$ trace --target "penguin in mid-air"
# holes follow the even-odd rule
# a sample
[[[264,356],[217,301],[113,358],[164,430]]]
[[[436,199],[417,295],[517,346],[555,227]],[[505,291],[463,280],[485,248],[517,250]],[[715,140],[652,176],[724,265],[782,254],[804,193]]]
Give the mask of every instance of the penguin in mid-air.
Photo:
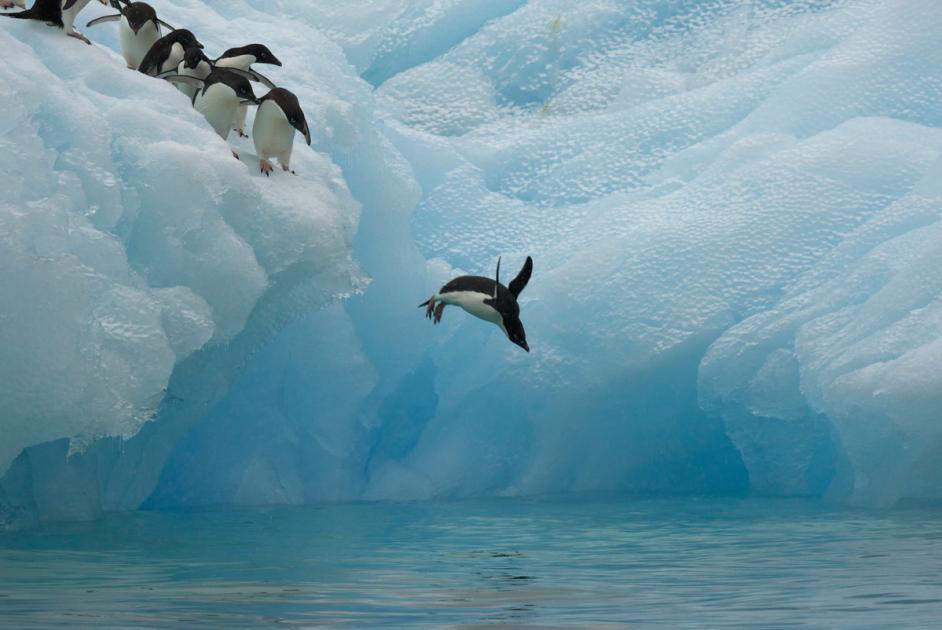
[[[503,331],[511,342],[530,352],[524,328],[519,318],[518,296],[526,286],[532,274],[532,258],[528,256],[521,270],[508,286],[504,287],[499,281],[500,259],[497,264],[496,280],[478,276],[461,276],[452,280],[445,285],[427,301],[418,306],[426,308],[425,315],[437,324],[441,319],[444,307],[449,304],[459,306],[467,312],[481,319],[497,324]]]
[[[171,70],[175,70],[183,59],[187,50],[191,48],[204,48],[191,31],[184,29],[177,29],[162,37],[153,44],[144,57],[138,67],[138,71],[151,76],[156,76]]]
[[[252,132],[253,140],[260,162],[260,169],[267,177],[274,169],[269,158],[277,158],[283,170],[292,172],[289,165],[296,130],[304,136],[307,145],[311,145],[311,135],[302,109],[296,96],[285,88],[274,88],[259,101],[259,107],[254,120]]]
[[[164,21],[159,19],[153,7],[145,2],[131,2],[127,0],[111,0],[112,7],[118,10],[118,14],[108,15],[97,18],[88,23],[87,27],[111,21],[119,21],[119,39],[123,56],[129,69],[136,70],[151,47],[162,37],[161,26],[165,27],[170,31],[176,30]]]
[[[227,141],[230,132],[232,118],[239,105],[255,104],[259,103],[245,72],[234,69],[216,68],[203,80],[193,77],[174,74],[164,77],[167,81],[189,83],[197,87],[192,101],[195,109],[204,115],[207,120],[220,137]],[[233,155],[238,159],[238,153],[232,149]]]
[[[73,28],[77,14],[92,0],[36,0],[32,7],[18,13],[6,13],[0,14],[12,18],[42,21],[65,30],[66,34],[90,45],[91,41]],[[11,8],[13,4],[4,1],[3,8]],[[99,0],[103,5],[107,5],[107,0]],[[24,5],[19,2],[15,2],[19,7]]]
[[[263,84],[270,89],[276,87],[271,81],[250,67],[254,64],[266,64],[278,66],[283,65],[268,48],[262,44],[255,43],[235,48],[231,48],[222,53],[213,63],[214,67],[225,68],[234,68],[252,73],[255,81]],[[239,107],[232,122],[233,129],[237,131],[241,137],[247,137],[244,131],[247,107]]]

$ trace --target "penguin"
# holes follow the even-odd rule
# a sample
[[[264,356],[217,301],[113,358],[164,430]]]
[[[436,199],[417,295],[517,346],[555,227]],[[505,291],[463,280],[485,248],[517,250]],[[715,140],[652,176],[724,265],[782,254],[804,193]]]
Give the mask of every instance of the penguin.
[[[266,64],[278,66],[283,65],[266,46],[258,43],[235,48],[231,48],[222,53],[214,62],[215,67],[234,68],[253,72],[257,77],[256,81],[263,83],[270,89],[275,87],[272,82],[251,68],[251,64]],[[237,111],[233,121],[233,129],[237,131],[241,137],[247,137],[244,131],[247,107],[240,107]]]
[[[254,93],[246,73],[234,69],[216,68],[203,80],[190,76],[172,75],[164,77],[169,81],[189,83],[198,87],[193,97],[193,105],[207,120],[220,137],[227,141],[230,132],[232,117],[236,109],[242,104],[259,104],[258,100]],[[232,154],[238,159],[238,153],[233,149]]]
[[[273,157],[277,158],[283,170],[291,173],[289,164],[293,146],[295,130],[303,134],[307,145],[311,145],[311,135],[302,109],[296,96],[285,88],[273,88],[259,102],[259,107],[254,120],[252,131],[253,142],[260,161],[260,171],[268,177],[274,169],[269,159]]]
[[[207,58],[201,49],[193,47],[187,50],[183,59],[177,67],[176,74],[180,76],[190,76],[201,80],[205,80],[213,70],[212,62]],[[182,92],[192,101],[199,87],[186,82],[176,82],[175,86]]]
[[[155,76],[177,68],[180,63],[184,58],[186,50],[190,48],[204,48],[191,31],[184,29],[179,29],[171,32],[157,40],[148,51],[138,66],[138,71],[151,76]]]
[[[519,318],[518,296],[526,286],[532,274],[532,258],[528,256],[521,270],[506,288],[499,282],[500,258],[497,264],[496,280],[478,276],[463,276],[453,279],[445,285],[427,301],[418,306],[426,308],[425,315],[436,323],[440,322],[444,307],[448,304],[459,306],[467,312],[479,318],[496,324],[500,327],[511,342],[530,352],[524,328]]]
[[[162,37],[161,26],[165,27],[170,31],[176,30],[164,21],[159,19],[153,7],[145,2],[131,2],[127,0],[111,0],[112,7],[118,10],[118,14],[102,16],[87,23],[87,27],[111,21],[119,21],[119,37],[122,53],[129,69],[136,70],[146,54],[157,40]]]
[[[48,24],[64,29],[67,35],[91,45],[91,41],[73,28],[76,16],[91,0],[37,0],[32,7],[18,13],[4,13],[0,15],[20,19],[28,19],[46,22]],[[103,5],[107,5],[107,0],[99,0]],[[9,8],[14,5],[10,4],[3,8]],[[16,5],[23,6],[18,1]]]

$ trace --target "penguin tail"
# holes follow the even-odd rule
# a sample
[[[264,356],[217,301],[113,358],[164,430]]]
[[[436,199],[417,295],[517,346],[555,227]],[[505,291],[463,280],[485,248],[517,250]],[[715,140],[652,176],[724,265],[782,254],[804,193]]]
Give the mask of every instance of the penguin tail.
[[[418,305],[418,308],[427,307],[431,301],[431,299],[429,299],[422,303],[423,304]]]

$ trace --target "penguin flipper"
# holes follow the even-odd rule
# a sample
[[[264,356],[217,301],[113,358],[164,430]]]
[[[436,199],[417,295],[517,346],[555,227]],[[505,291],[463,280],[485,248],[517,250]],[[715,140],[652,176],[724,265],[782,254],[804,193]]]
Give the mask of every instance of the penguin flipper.
[[[254,70],[243,70],[236,68],[226,68],[227,71],[233,72],[251,81],[263,84],[270,89],[274,89],[276,86],[272,81]]]
[[[527,285],[531,276],[533,263],[532,258],[528,256],[521,270],[511,283],[509,284],[508,289],[516,298]]]
[[[69,9],[78,1],[76,0],[66,0],[62,5],[62,11],[64,11]]]
[[[99,24],[111,21],[119,21],[122,16],[119,13],[114,15],[108,15],[93,19],[86,24],[86,27],[90,27]]]
[[[167,28],[171,31],[173,31],[177,30],[176,28],[170,25],[164,21],[158,18],[157,17],[157,22],[161,25]]]
[[[496,299],[498,291],[498,288],[500,284],[500,279],[499,275],[500,273],[500,269],[501,257],[499,257],[497,263],[495,278],[495,282],[493,294],[492,298]]]
[[[162,75],[158,75],[158,78],[162,78],[167,81],[181,83],[185,83],[198,88],[204,87],[205,83],[202,79],[195,77],[184,75],[179,75],[172,71],[167,72],[173,72],[173,74],[163,73]]]

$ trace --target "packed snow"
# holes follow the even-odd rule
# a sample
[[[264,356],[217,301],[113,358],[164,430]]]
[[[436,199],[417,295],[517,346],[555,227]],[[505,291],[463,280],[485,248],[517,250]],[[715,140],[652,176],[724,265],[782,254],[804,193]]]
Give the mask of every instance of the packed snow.
[[[334,2],[301,0],[155,1],[161,18],[194,31],[211,52],[251,42],[265,43],[285,64],[264,74],[298,95],[315,140],[310,151],[296,138],[292,175],[260,176],[249,141],[236,141],[240,162],[172,86],[124,69],[114,24],[86,29],[92,48],[40,24],[0,23],[3,158],[7,184],[0,189],[1,404],[0,472],[0,520],[89,517],[103,510],[206,504],[251,504],[580,492],[747,492],[890,505],[902,499],[942,499],[942,178],[942,4],[912,0],[733,1],[398,0]],[[534,275],[520,302],[532,354],[511,345],[499,329],[447,307],[441,326],[432,327],[415,307],[455,274],[491,275],[498,256],[515,272],[528,254],[534,257]],[[110,10],[89,5],[80,24]]]

